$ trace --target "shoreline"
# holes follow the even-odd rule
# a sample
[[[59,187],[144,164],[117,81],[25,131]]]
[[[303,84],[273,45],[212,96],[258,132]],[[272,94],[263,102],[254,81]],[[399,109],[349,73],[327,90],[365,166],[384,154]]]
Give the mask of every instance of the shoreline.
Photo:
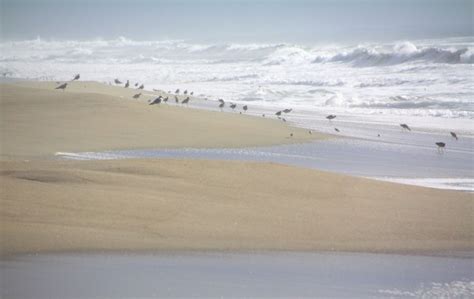
[[[67,161],[50,159],[55,152],[118,148],[129,146],[164,148],[169,146],[226,147],[306,142],[328,136],[314,132],[311,136],[307,130],[290,127],[283,122],[233,113],[224,113],[168,106],[150,107],[146,104],[147,98],[135,103],[119,96],[80,91],[68,92],[0,85],[2,89],[2,157],[0,161],[2,241],[2,255],[18,252],[73,251],[78,249],[143,250],[170,249],[212,250],[227,249],[360,252],[423,252],[472,251],[474,242],[472,196],[460,192],[431,189],[377,181],[333,173],[273,163],[180,159],[154,159],[87,161]],[[93,83],[102,92],[122,92],[123,88],[105,86]],[[84,86],[91,83],[78,82],[77,88]],[[290,132],[296,133],[294,138],[287,138]]]

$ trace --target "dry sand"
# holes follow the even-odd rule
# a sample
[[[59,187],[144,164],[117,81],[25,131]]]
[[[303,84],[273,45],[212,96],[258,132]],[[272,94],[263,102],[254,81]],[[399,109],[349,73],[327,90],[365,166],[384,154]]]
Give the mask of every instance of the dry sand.
[[[24,82],[16,85],[0,84],[0,106],[1,110],[0,127],[1,144],[0,153],[3,159],[32,158],[50,156],[57,152],[97,151],[119,149],[199,147],[239,147],[299,142],[323,137],[316,134],[311,135],[305,130],[291,127],[280,121],[230,113],[214,112],[178,107],[171,105],[149,106],[146,101],[157,96],[147,91],[140,101],[130,99],[138,91],[91,82],[72,82],[65,91],[54,90],[56,83]],[[290,133],[294,133],[294,138],[289,137]]]
[[[2,248],[3,254],[25,252],[76,250],[282,250],[327,250],[423,253],[429,252],[473,250],[473,199],[471,194],[400,185],[274,164],[191,160],[120,160],[116,161],[5,161],[1,163],[2,201],[1,218]]]
[[[234,114],[162,106],[150,107],[145,103],[128,100],[119,88],[92,83],[75,82],[66,92],[51,90],[46,83],[23,83],[19,86],[1,85],[1,145],[0,178],[2,254],[30,252],[74,250],[230,250],[257,249],[280,250],[335,250],[385,252],[432,252],[474,249],[473,194],[393,184],[268,163],[178,160],[60,161],[50,159],[55,151],[87,151],[113,149],[186,146],[197,147],[246,146],[310,140],[310,136],[303,130],[291,128],[280,122]],[[295,132],[295,139],[286,138],[290,132]],[[80,90],[82,85],[89,86],[86,93]]]

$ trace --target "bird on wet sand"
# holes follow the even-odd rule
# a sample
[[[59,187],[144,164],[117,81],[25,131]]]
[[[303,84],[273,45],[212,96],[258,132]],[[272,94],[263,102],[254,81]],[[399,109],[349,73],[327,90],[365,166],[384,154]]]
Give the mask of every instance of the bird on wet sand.
[[[167,103],[167,102],[169,98],[168,96],[165,98],[163,98],[163,102],[166,103]]]
[[[151,102],[150,102],[149,106],[150,105],[160,104],[162,100],[162,96],[160,94],[160,96],[156,98]]]
[[[64,91],[66,88],[68,84],[66,83],[64,83],[55,88],[56,89],[62,89]]]
[[[223,107],[225,106],[225,102],[221,102],[219,105],[220,110],[223,111]]]
[[[80,74],[79,74],[75,75],[75,77],[70,81],[75,81],[80,79]]]
[[[224,100],[222,99],[218,99],[218,100],[220,103],[224,103]]]
[[[233,103],[232,104],[231,102],[230,107],[233,111],[237,106],[237,104]]]
[[[179,103],[179,99],[176,95],[174,98],[175,98],[175,103],[178,104]]]
[[[127,88],[128,88],[130,84],[128,79],[124,87]]]
[[[140,89],[144,89],[144,85],[142,84],[137,88]]]
[[[289,113],[293,110],[291,109],[284,109],[283,112],[285,113]]]
[[[281,116],[282,112],[283,111],[279,111],[274,114],[277,115],[279,118]]]
[[[182,93],[185,95],[187,95],[188,91],[186,90]]]
[[[326,116],[326,119],[331,120],[336,118],[336,115],[331,115],[333,114]]]
[[[458,140],[457,134],[454,132],[450,132],[451,136],[457,140]]]
[[[141,93],[137,93],[139,94],[135,94],[133,97],[134,99],[138,99],[141,95]]]
[[[193,96],[194,92],[192,92],[194,91],[190,92],[190,95]]]
[[[180,93],[180,89],[176,89],[175,94],[179,94]]]
[[[341,132],[340,131],[338,128],[335,128],[333,129],[337,132]]]
[[[122,82],[118,79],[116,79],[114,80],[115,84],[122,84]]]
[[[189,102],[190,99],[191,98],[187,97],[180,103],[182,104],[186,104],[186,106]]]
[[[411,131],[411,128],[406,124],[400,124],[400,127],[409,131]]]
[[[137,87],[139,85],[138,81],[137,84],[136,82],[134,86]]]
[[[248,109],[248,106],[246,105],[245,106],[244,104],[243,109],[245,113]]]
[[[438,152],[444,152],[444,149],[446,145],[444,142],[437,142],[435,143],[438,147]]]

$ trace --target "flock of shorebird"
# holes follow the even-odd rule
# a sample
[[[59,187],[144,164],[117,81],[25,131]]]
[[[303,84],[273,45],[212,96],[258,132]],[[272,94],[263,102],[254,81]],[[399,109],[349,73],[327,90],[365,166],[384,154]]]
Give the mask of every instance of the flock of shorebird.
[[[181,92],[179,88],[174,91],[174,99],[176,104],[188,105],[191,98],[189,97],[194,95],[193,91],[189,92],[185,90],[181,93],[186,97],[180,101],[179,96]],[[149,105],[157,105],[163,103],[167,103],[169,99],[169,96],[164,97],[160,94],[158,97],[152,100],[149,100]],[[293,110],[290,108],[288,109],[280,110],[275,113],[276,117],[286,123],[286,119],[282,116],[289,113]],[[439,152],[443,152],[446,146],[446,142],[435,142]],[[218,107],[222,112],[226,104],[226,102],[222,99],[218,99]],[[55,89],[59,89],[64,91],[68,85],[66,81],[55,88]],[[399,126],[403,129],[401,130],[411,131],[411,128],[406,124],[404,123]],[[135,83],[135,87],[139,90],[144,90],[144,84]],[[229,106],[234,112],[237,107],[237,103],[230,102]],[[326,117],[330,122],[337,117],[335,116],[337,115],[331,114]],[[459,136],[454,132],[450,132],[451,137],[457,141]],[[124,83],[118,79],[114,79],[114,83],[118,86]],[[80,74],[76,74],[71,81],[75,81],[80,79]],[[142,94],[141,92],[132,96],[133,99],[138,99]],[[248,106],[243,104],[242,109],[244,113],[248,111]],[[129,88],[131,83],[127,80],[123,88]],[[334,130],[339,133],[341,131],[335,127]],[[157,92],[160,90],[153,89],[153,91]],[[312,134],[311,129],[307,133]],[[293,133],[290,133],[290,137],[293,137]],[[266,116],[265,114],[262,114],[262,118]],[[171,95],[171,91],[166,92]],[[380,137],[380,133],[376,136]]]

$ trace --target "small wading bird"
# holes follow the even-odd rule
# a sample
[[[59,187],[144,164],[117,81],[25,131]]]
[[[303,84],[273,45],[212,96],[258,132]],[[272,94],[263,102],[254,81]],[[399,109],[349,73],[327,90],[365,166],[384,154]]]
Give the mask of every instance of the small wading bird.
[[[192,96],[193,96],[194,92],[193,91],[189,94]]]
[[[224,100],[222,99],[218,99],[218,100],[220,103],[224,103]]]
[[[179,102],[179,100],[177,96],[173,97],[175,98],[175,103],[178,104]]]
[[[438,152],[442,153],[443,151],[444,153],[444,149],[446,145],[444,142],[437,142],[435,143],[438,147]]]
[[[341,131],[337,128],[334,128],[336,132],[340,132]]]
[[[457,134],[454,132],[450,132],[451,136],[457,140],[458,140]]]
[[[118,79],[116,79],[114,80],[115,84],[122,84],[122,82]]]
[[[223,107],[225,106],[225,102],[221,102],[219,105],[220,110],[223,111]]]
[[[331,115],[333,114],[329,115],[326,117],[326,119],[331,120],[336,118],[336,115]]]
[[[134,86],[137,87],[139,85],[138,81],[137,84],[136,82]]]
[[[182,93],[185,95],[187,95],[188,91],[186,90]]]
[[[175,94],[179,94],[180,93],[180,89],[176,89]]]
[[[64,83],[55,88],[56,89],[62,89],[64,91],[66,88],[68,84],[66,83]]]
[[[169,98],[168,96],[162,100],[164,101],[162,102],[166,103],[167,103],[167,102]]]
[[[231,102],[230,107],[234,112],[234,110],[237,106],[237,104],[233,103],[232,104]]]
[[[135,94],[133,97],[134,99],[138,99],[141,95],[141,93],[137,93],[139,94]]]
[[[151,101],[149,105],[151,105],[160,104],[162,100],[162,96],[160,94],[160,96],[156,98],[152,101]]]
[[[245,106],[244,104],[243,109],[245,113],[248,109],[248,106],[246,105]]]
[[[400,127],[409,131],[411,131],[411,128],[406,124],[400,124]]]
[[[191,98],[187,97],[180,103],[182,104],[186,104],[187,105],[190,99]]]
[[[127,88],[128,88],[130,84],[128,79],[124,87]]]
[[[138,89],[144,89],[144,85],[143,84],[139,86]]]
[[[75,81],[80,79],[80,74],[79,74],[75,75],[75,77],[70,81]]]
[[[277,115],[279,118],[281,116],[282,112],[283,111],[279,111],[274,114]]]
[[[283,112],[285,113],[289,113],[293,110],[291,109],[284,109]]]

